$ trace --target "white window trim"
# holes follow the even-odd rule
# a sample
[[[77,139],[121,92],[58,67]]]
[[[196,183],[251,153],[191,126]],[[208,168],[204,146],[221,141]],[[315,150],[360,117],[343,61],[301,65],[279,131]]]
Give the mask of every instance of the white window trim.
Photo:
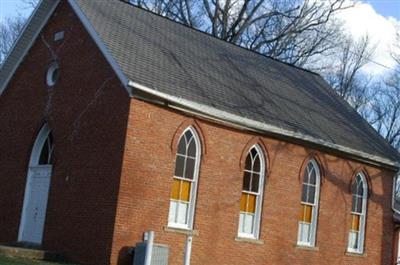
[[[53,62],[49,67],[47,70],[46,77],[46,82],[49,87],[50,87],[54,86],[57,82],[58,81],[58,77],[57,76],[55,80],[54,77],[54,72],[60,69],[59,64],[57,62]]]
[[[392,197],[392,210],[396,213],[394,214],[400,215],[400,209],[396,209],[396,203],[399,204],[400,202],[400,170],[393,178]]]
[[[309,163],[313,163],[312,164],[316,173],[315,197],[315,204],[305,203],[301,201],[301,204],[313,206],[311,220],[310,228],[311,232],[310,237],[310,242],[305,242],[300,240],[301,236],[300,235],[300,224],[305,222],[299,221],[298,224],[298,230],[297,245],[302,246],[311,247],[315,247],[316,243],[317,222],[318,216],[319,206],[320,186],[321,180],[320,169],[317,163],[314,159],[311,159],[307,164],[305,169],[306,171],[309,164]],[[303,193],[304,177],[304,173],[303,176],[303,180],[301,184],[302,191]],[[313,185],[311,184],[311,186],[315,186]]]
[[[238,231],[238,237],[241,238],[255,239],[257,240],[259,239],[260,231],[261,220],[263,200],[264,187],[265,173],[265,159],[264,152],[257,143],[249,148],[246,154],[246,159],[252,149],[255,148],[259,156],[260,160],[260,174],[259,191],[258,193],[254,192],[250,192],[246,191],[246,193],[257,195],[256,206],[254,216],[255,216],[253,233],[246,233],[240,232],[240,227],[241,225],[239,220]],[[244,177],[244,171],[250,172],[248,170],[244,169],[242,173],[242,182]],[[243,192],[241,189],[241,196]]]
[[[192,180],[179,177],[174,175],[172,179],[178,179],[192,182],[190,193],[189,203],[188,216],[188,220],[187,224],[182,224],[168,221],[168,227],[189,230],[193,230],[194,217],[197,194],[197,188],[200,165],[201,157],[201,152],[202,148],[200,139],[195,129],[191,126],[187,127],[182,133],[179,138],[178,145],[186,132],[189,131],[192,133],[195,142],[196,148],[196,155],[197,159],[195,159],[194,175]],[[177,152],[175,155],[175,159],[178,154]],[[170,197],[169,201],[171,202],[172,200]],[[176,160],[175,165],[176,167]]]
[[[360,228],[358,240],[358,248],[356,249],[347,246],[347,252],[352,253],[358,254],[362,254],[364,253],[365,229],[367,210],[368,189],[367,182],[364,174],[360,172],[355,177],[360,176],[362,181],[363,192],[362,205],[362,212],[361,214],[357,213],[356,214],[360,215]],[[348,235],[349,236],[351,230],[349,230]],[[351,196],[353,196],[353,193],[351,193]],[[348,239],[348,243],[349,241],[349,237]],[[352,210],[351,213],[353,214]]]

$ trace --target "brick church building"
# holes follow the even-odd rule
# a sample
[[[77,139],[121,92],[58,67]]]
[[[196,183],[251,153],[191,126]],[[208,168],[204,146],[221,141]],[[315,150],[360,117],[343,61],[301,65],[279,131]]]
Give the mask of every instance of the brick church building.
[[[19,243],[64,253],[67,259],[85,264],[133,264],[129,249],[143,239],[143,232],[151,230],[155,232],[155,242],[169,246],[169,264],[183,264],[188,236],[192,239],[190,265],[235,264],[341,264],[346,265],[395,264],[395,223],[391,206],[393,179],[399,169],[400,155],[316,74],[275,60],[218,39],[120,1],[42,0],[0,69],[0,243]]]

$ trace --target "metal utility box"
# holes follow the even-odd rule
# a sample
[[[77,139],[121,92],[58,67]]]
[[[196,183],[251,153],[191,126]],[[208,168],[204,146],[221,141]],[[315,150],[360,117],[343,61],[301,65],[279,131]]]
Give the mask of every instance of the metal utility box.
[[[168,265],[169,251],[169,249],[167,245],[157,244],[153,244],[152,256],[151,261],[151,265]],[[134,251],[134,256],[133,265],[144,265],[145,263],[146,248],[147,244],[146,242],[143,242],[136,244]]]

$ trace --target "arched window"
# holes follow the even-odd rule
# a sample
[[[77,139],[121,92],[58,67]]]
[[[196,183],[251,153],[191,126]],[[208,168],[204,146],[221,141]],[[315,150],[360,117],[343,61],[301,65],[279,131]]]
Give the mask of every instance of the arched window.
[[[199,172],[201,148],[199,139],[195,131],[192,127],[188,127],[184,132],[180,138],[177,151],[176,158],[175,173],[174,173],[172,189],[170,200],[170,205],[168,222],[168,226],[188,229],[192,229],[193,224],[195,203],[197,188],[197,181]]]
[[[52,134],[50,131],[43,144],[42,149],[41,149],[39,158],[38,165],[47,165],[51,164],[51,160],[53,149],[53,141]]]
[[[367,183],[365,177],[362,173],[358,173],[352,183],[351,188],[352,195],[351,218],[351,223],[348,240],[348,252],[363,253],[364,240],[365,234],[365,227],[367,206],[367,202],[368,190]]]
[[[315,242],[317,226],[318,209],[320,186],[320,171],[318,166],[315,160],[310,160],[304,172],[303,179],[301,201],[301,208],[298,232],[298,244],[308,246],[315,246]]]
[[[256,146],[251,147],[247,155],[245,165],[244,171],[242,191],[240,203],[240,213],[238,235],[240,237],[255,238],[259,237],[260,224],[262,205],[262,201],[264,185],[264,171],[265,173],[264,157],[261,149],[257,144]]]

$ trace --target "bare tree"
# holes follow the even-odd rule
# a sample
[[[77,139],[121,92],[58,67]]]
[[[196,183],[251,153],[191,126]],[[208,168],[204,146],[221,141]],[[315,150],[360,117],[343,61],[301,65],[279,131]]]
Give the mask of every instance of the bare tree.
[[[396,41],[394,46],[394,50],[392,50],[391,55],[394,60],[395,60],[399,67],[400,63],[400,25],[397,26],[396,37]]]
[[[332,86],[337,93],[346,100],[365,118],[396,148],[400,148],[400,74],[397,72],[379,83],[371,82],[371,78],[364,74],[361,70],[368,62],[374,50],[367,36],[355,42],[349,37],[343,37],[340,22],[333,18],[334,13],[353,6],[352,2],[344,0],[328,0],[324,1],[306,0],[124,0],[189,26],[206,32],[219,38],[298,66],[326,70],[322,74]],[[10,18],[0,24],[0,63],[4,60],[7,53],[23,27],[25,20],[22,16]],[[334,62],[327,67],[319,63],[311,65],[328,54],[333,55]],[[39,0],[24,0],[22,8],[32,9],[38,4]],[[393,52],[393,57],[398,63],[400,72],[400,45],[397,52]],[[400,43],[400,33],[399,29],[398,46]]]
[[[369,120],[370,122],[377,130],[392,146],[396,148],[400,151],[400,74],[396,73],[389,77],[384,80],[382,85],[380,89],[376,91],[373,102],[371,102],[371,107],[372,111]],[[400,67],[397,68],[400,70]]]
[[[372,122],[380,134],[382,134],[389,143],[400,151],[400,27],[397,34],[397,40],[394,51],[392,52],[392,56],[397,65],[393,72],[388,77],[383,80],[383,84],[378,94],[375,95],[375,104],[373,104],[373,115],[370,115],[375,119],[370,122]]]
[[[347,0],[328,0],[324,1],[304,0],[130,0],[131,3],[192,27],[205,31],[219,38],[245,47],[298,66],[304,66],[311,57],[322,53],[336,46],[335,40],[339,31],[337,25],[332,22],[332,15],[336,12],[352,6]]]
[[[331,86],[338,94],[340,96],[347,101],[366,118],[368,114],[364,108],[371,99],[371,78],[361,71],[364,66],[368,64],[370,59],[373,54],[375,48],[373,48],[367,35],[357,41],[355,41],[349,37],[345,38],[335,50],[335,54],[333,56],[333,63],[324,74],[325,78]]]
[[[40,1],[41,0],[23,0],[23,8],[28,8],[32,9],[35,8]]]
[[[16,40],[21,32],[27,20],[26,16],[23,16],[21,13],[17,13],[15,16],[7,18],[0,22],[0,65],[4,61],[13,44]],[[36,7],[40,0],[23,0],[20,6],[21,9],[26,9],[28,14],[30,14],[32,10]]]
[[[0,64],[2,63],[8,53],[14,42],[17,38],[21,31],[25,23],[25,18],[21,17],[22,16],[18,16],[14,18],[7,18],[4,20],[0,22]]]

